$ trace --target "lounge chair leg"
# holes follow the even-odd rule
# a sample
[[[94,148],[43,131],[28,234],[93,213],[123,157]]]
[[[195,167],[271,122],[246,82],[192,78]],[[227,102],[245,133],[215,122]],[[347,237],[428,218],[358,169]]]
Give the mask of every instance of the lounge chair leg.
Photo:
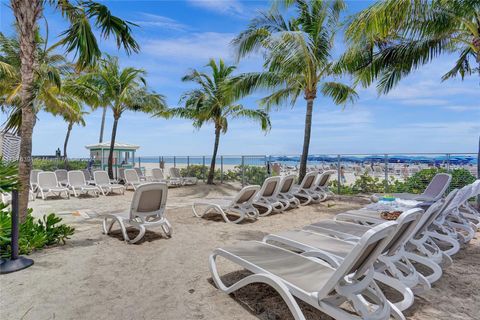
[[[425,266],[433,271],[432,274],[428,275],[429,276],[424,276],[430,284],[431,284],[439,280],[443,273],[443,271],[441,267],[435,262],[429,259],[413,253],[407,252],[405,252],[405,257],[406,257],[411,261],[418,263],[424,266]]]
[[[209,256],[209,264],[213,279],[217,287],[225,293],[229,294],[247,285],[254,283],[263,283],[268,285],[278,292],[286,303],[295,320],[306,320],[298,304],[293,296],[289,291],[287,287],[283,284],[281,279],[276,277],[276,276],[264,274],[254,274],[246,277],[240,280],[229,287],[226,286],[220,279],[216,266],[216,259],[217,255],[215,253]]]
[[[403,283],[396,279],[377,272],[374,275],[374,279],[384,284],[402,294],[403,298],[400,302],[392,303],[401,311],[405,310],[413,305],[414,299],[414,295],[411,289],[404,285]]]
[[[146,230],[144,226],[142,225],[141,224],[138,228],[139,230],[139,234],[132,240],[128,240],[128,242],[133,244],[134,243],[138,242],[140,240],[144,237]],[[128,235],[127,238],[128,239]]]

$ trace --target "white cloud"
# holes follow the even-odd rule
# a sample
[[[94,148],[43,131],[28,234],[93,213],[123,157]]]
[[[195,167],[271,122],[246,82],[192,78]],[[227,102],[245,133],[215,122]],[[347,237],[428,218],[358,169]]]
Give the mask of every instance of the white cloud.
[[[222,14],[237,15],[244,15],[245,9],[243,5],[237,0],[187,0],[193,6],[205,9],[206,10]]]
[[[178,31],[185,31],[189,29],[188,26],[168,17],[147,13],[142,12],[138,14],[144,19],[135,21],[133,22],[144,27],[156,27],[164,29],[168,29]]]
[[[228,33],[206,32],[204,33],[194,33],[181,37],[166,39],[147,40],[143,47],[143,51],[149,55],[161,58],[168,58],[172,60],[181,60],[190,62],[193,61],[205,61],[205,64],[209,58],[223,58],[229,60],[233,59],[233,51],[229,44],[234,36],[235,35]]]

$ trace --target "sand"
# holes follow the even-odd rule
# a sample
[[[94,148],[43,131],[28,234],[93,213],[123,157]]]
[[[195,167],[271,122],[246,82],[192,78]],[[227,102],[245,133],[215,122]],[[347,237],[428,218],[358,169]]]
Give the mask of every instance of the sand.
[[[70,214],[77,211],[91,214],[127,209],[133,192],[129,191],[124,195],[64,200],[37,200],[31,204],[37,216],[53,211],[60,213],[66,221],[76,227],[76,233],[66,245],[49,248],[30,255],[35,261],[34,266],[21,272],[0,276],[0,319],[7,319],[188,319],[293,319],[281,298],[269,287],[262,285],[250,285],[238,291],[233,295],[227,295],[214,287],[208,268],[208,256],[214,248],[243,240],[260,239],[267,233],[299,227],[348,209],[361,207],[365,200],[345,197],[319,205],[314,205],[263,218],[255,222],[237,225],[227,224],[218,219],[200,219],[192,216],[190,205],[195,199],[219,199],[235,194],[236,188],[228,185],[218,186],[206,186],[202,184],[197,186],[169,189],[167,215],[174,228],[172,239],[163,238],[160,229],[147,233],[146,240],[136,245],[126,245],[118,232],[110,236],[102,235],[99,218],[88,219]],[[422,293],[416,298],[414,306],[405,313],[409,319],[478,319],[480,312],[480,242],[476,238],[467,247],[454,257],[454,263],[428,293]],[[237,266],[221,262],[221,271],[227,282],[245,275]],[[330,319],[319,311],[302,304],[307,319]]]

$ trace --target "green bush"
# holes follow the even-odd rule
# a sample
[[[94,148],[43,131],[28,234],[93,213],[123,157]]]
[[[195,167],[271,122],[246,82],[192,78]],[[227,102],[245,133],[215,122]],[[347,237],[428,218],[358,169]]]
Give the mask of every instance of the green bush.
[[[245,181],[246,184],[262,184],[265,179],[269,176],[266,168],[259,166],[250,166],[246,165],[242,167],[241,165],[236,167],[232,170],[224,170],[223,175],[223,181],[235,181],[242,182],[242,170],[244,167]],[[182,176],[189,176],[196,177],[199,179],[207,178],[210,166],[195,165],[191,165],[187,168],[181,168],[180,172]],[[221,176],[221,171],[218,167],[215,171],[214,178],[215,181],[220,181],[222,177]]]
[[[69,237],[74,234],[75,229],[65,224],[60,224],[61,218],[52,213],[44,215],[42,219],[35,220],[31,214],[32,210],[30,208],[25,222],[21,223],[19,229],[19,250],[20,254],[29,254],[32,252],[54,244],[64,244]],[[11,211],[7,210],[5,205],[0,204],[0,253],[1,257],[6,257],[10,256],[11,250]]]
[[[422,170],[408,178],[403,182],[398,180],[394,177],[390,177],[387,190],[390,193],[400,193],[404,192],[413,193],[422,193],[435,175],[438,173],[447,172],[447,170],[440,168],[429,168]],[[364,173],[358,177],[352,185],[340,185],[340,194],[348,194],[352,195],[362,193],[383,193],[385,190],[385,180],[380,180],[379,178],[368,175],[368,173]],[[452,180],[450,189],[459,188],[472,183],[475,181],[475,177],[467,170],[463,169],[454,169],[449,172],[452,176]],[[331,190],[334,192],[338,192],[338,182],[335,180],[330,182]]]
[[[58,169],[75,170],[79,170],[86,169],[88,165],[88,160],[69,160],[67,166],[63,160],[51,159],[33,159],[33,169],[36,169],[46,171],[53,171]]]
[[[441,168],[429,168],[422,170],[408,178],[406,182],[406,192],[416,193],[420,193],[424,191],[424,190],[432,179],[437,173],[446,173],[448,170]],[[460,188],[466,185],[473,183],[475,180],[475,178],[468,170],[459,168],[460,169],[454,169],[449,172],[452,176],[451,186],[450,189],[456,188]]]

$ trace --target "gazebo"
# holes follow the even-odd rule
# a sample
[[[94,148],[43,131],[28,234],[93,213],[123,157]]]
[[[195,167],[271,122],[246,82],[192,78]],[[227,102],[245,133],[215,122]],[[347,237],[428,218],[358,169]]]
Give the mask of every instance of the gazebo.
[[[115,171],[119,168],[133,168],[135,164],[135,151],[140,147],[137,145],[121,143],[115,143],[113,153],[113,167]],[[94,167],[100,168],[105,171],[108,166],[108,159],[110,147],[110,142],[102,142],[104,143],[93,144],[84,146],[90,151],[90,158],[94,160]]]

